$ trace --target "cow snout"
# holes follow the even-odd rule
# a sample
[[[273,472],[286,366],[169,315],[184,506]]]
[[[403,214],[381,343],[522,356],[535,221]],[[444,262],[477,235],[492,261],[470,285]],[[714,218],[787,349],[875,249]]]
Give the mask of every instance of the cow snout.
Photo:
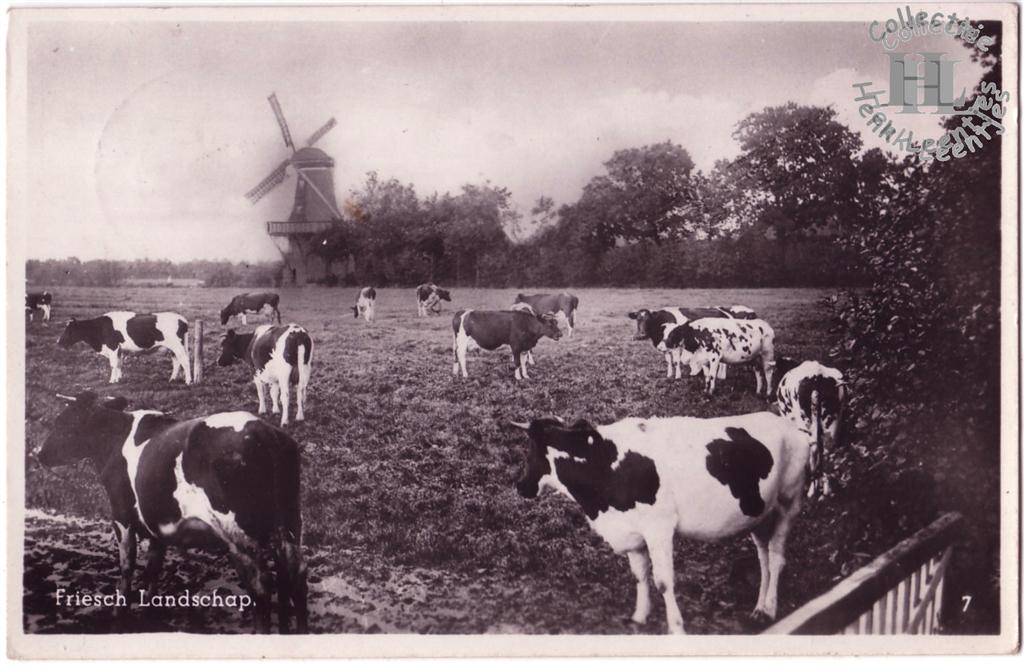
[[[663,353],[664,353],[668,351],[666,344],[662,341],[656,346],[657,350]]]

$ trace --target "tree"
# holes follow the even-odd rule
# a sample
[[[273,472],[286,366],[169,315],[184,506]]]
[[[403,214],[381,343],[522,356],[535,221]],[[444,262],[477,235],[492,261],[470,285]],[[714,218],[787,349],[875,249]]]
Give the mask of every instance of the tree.
[[[601,246],[609,248],[620,239],[627,241],[649,240],[656,243],[689,235],[696,227],[697,220],[694,215],[695,182],[692,174],[694,165],[686,149],[667,141],[659,144],[617,151],[605,164],[606,174],[594,177],[585,187],[581,198],[572,209],[572,213],[590,236]]]
[[[732,136],[740,143],[741,153],[727,169],[739,188],[733,189],[734,211],[745,211],[757,217],[747,223],[759,223],[771,229],[781,242],[829,226],[841,228],[855,212],[858,165],[856,156],[862,145],[859,136],[837,121],[835,109],[797,105],[791,102],[778,107],[769,107],[740,121]]]

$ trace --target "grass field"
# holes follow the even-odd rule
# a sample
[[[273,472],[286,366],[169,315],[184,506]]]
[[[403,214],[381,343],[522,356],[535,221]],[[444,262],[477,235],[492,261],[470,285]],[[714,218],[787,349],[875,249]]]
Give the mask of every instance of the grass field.
[[[775,327],[777,353],[793,358],[825,358],[827,315],[819,300],[826,291],[810,289],[688,290],[581,289],[576,336],[538,344],[530,381],[513,381],[509,351],[470,353],[468,381],[451,376],[451,314],[457,308],[506,308],[517,291],[457,289],[441,317],[418,318],[412,289],[378,289],[376,323],[353,319],[354,289],[280,289],[282,318],[308,328],[315,345],[306,421],[288,427],[302,447],[305,537],[316,587],[336,596],[342,613],[311,620],[315,631],[347,631],[663,633],[665,613],[658,603],[646,627],[625,622],[632,610],[634,586],[625,558],[616,555],[587,527],[583,513],[567,499],[551,495],[528,502],[512,488],[525,452],[525,438],[504,424],[552,414],[607,423],[627,416],[674,415],[719,416],[762,410],[751,371],[733,368],[711,401],[702,398],[698,379],[666,380],[664,358],[647,342],[632,341],[633,325],[624,315],[639,306],[741,304],[751,307]],[[123,288],[56,289],[53,322],[27,324],[26,430],[29,448],[42,440],[62,405],[53,395],[89,388],[129,398],[132,408],[156,408],[186,418],[228,410],[256,410],[256,394],[246,367],[216,367],[221,327],[216,314],[239,289]],[[113,309],[177,311],[190,320],[205,320],[205,383],[192,387],[166,381],[172,366],[167,352],[127,359],[123,384],[110,386],[108,362],[82,345],[63,351],[55,343],[68,316],[91,317]],[[744,617],[756,601],[757,559],[748,537],[715,544],[676,540],[677,593],[688,631],[695,633],[742,633]],[[837,510],[813,505],[805,509],[792,533],[780,594],[782,615],[824,590],[839,577],[826,519]],[[88,464],[46,471],[29,461],[26,471],[26,507],[94,519],[107,518],[107,501]],[[369,623],[365,608],[389,612],[387,625]],[[109,554],[108,570],[117,564],[113,541],[95,547]],[[27,598],[52,582],[26,581]],[[27,569],[47,554],[38,549],[25,559]],[[58,580],[76,580],[77,572],[69,568]]]

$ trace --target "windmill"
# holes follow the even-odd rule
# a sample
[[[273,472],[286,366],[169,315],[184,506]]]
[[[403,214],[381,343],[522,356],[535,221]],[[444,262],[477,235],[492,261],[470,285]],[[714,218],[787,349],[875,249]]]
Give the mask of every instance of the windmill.
[[[288,167],[292,168],[297,177],[294,204],[287,221],[271,221],[266,223],[267,231],[281,252],[286,264],[286,278],[292,284],[302,284],[323,278],[326,274],[326,266],[323,260],[311,252],[315,236],[329,229],[342,219],[334,195],[333,171],[334,161],[323,151],[312,146],[336,125],[335,118],[331,118],[310,136],[302,148],[296,149],[276,95],[272,93],[268,98],[282,134],[285,145],[292,153],[255,187],[246,193],[246,197],[254,204],[286,179]]]

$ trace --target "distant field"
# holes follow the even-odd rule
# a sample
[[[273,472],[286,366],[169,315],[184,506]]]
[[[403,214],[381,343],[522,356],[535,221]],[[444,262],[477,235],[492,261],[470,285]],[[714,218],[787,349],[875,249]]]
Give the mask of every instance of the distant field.
[[[470,353],[468,381],[451,377],[451,315],[456,308],[507,308],[517,291],[457,289],[441,317],[418,319],[411,289],[378,289],[377,323],[352,318],[355,289],[280,289],[282,319],[306,326],[316,344],[306,421],[288,428],[303,447],[305,541],[312,556],[314,586],[336,601],[311,623],[316,631],[367,631],[591,633],[664,632],[664,613],[659,604],[643,629],[624,621],[632,611],[634,584],[624,557],[616,556],[588,527],[576,505],[556,495],[525,501],[512,488],[524,455],[525,439],[503,424],[551,414],[606,423],[626,416],[675,415],[719,416],[762,410],[751,371],[733,368],[712,400],[703,399],[696,379],[666,380],[664,360],[649,343],[632,341],[633,325],[624,314],[641,306],[743,304],[753,308],[775,327],[777,352],[793,358],[824,358],[828,324],[819,289],[658,290],[603,289],[579,290],[578,328],[573,339],[541,340],[529,381],[513,381],[509,351]],[[46,326],[37,319],[27,327],[26,430],[30,447],[43,438],[61,405],[54,395],[88,388],[129,398],[132,408],[155,408],[188,418],[226,410],[256,410],[256,394],[246,368],[215,366],[221,327],[216,314],[238,289],[126,288],[54,289],[54,320]],[[80,345],[67,352],[54,344],[67,317],[92,317],[113,309],[170,310],[206,322],[205,384],[193,388],[167,381],[172,363],[167,352],[127,359],[124,383],[110,387],[108,362]],[[716,545],[677,540],[677,593],[688,631],[695,633],[741,633],[743,616],[756,601],[757,561],[750,539],[742,537]],[[792,533],[780,595],[783,614],[827,588],[839,576],[823,520],[836,511],[820,506],[805,509]],[[108,514],[107,500],[88,465],[46,471],[30,463],[25,474],[27,507],[100,520]],[[60,533],[68,548],[67,531],[50,529],[34,536],[35,548],[27,558],[26,600],[44,606],[39,590],[52,587],[44,533]],[[70,631],[76,623],[35,609],[34,629]],[[109,556],[108,570],[116,565],[116,546],[96,539],[95,532],[82,538]],[[72,559],[57,575],[58,582],[76,582],[83,574]],[[197,629],[183,618],[180,629]],[[98,630],[109,622],[90,622]]]

